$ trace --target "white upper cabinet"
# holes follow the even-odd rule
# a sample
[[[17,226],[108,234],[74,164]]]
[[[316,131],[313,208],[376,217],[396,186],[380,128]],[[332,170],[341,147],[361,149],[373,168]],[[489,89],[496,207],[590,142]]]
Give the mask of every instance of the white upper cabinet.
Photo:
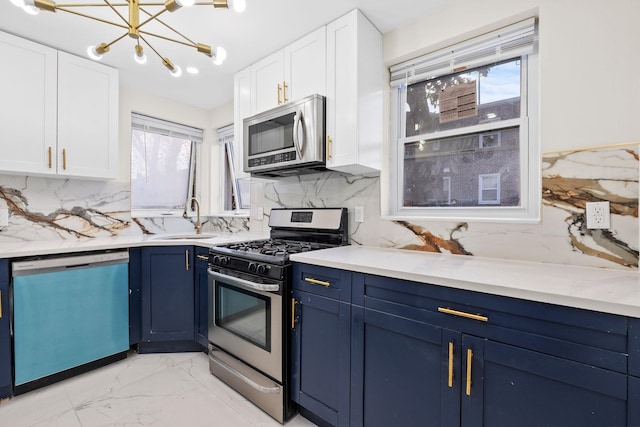
[[[251,67],[247,67],[234,75],[234,164],[235,176],[239,179],[249,175],[243,171],[244,136],[243,125],[243,120],[253,114],[251,99]]]
[[[0,92],[4,101],[0,104],[0,131],[2,135],[0,146],[2,153],[0,157],[0,170],[4,172],[14,172],[22,174],[39,174],[56,173],[56,141],[57,51],[47,47],[4,33],[0,31],[0,55],[5,66],[0,67]]]
[[[326,91],[326,70],[325,66],[326,52],[326,35],[324,26],[288,46],[251,65],[251,86],[252,114],[256,114],[292,100],[296,100],[315,93],[324,95]]]
[[[59,51],[58,61],[58,174],[69,176],[89,178],[116,178],[118,171],[118,73],[116,69]]]
[[[355,10],[327,25],[327,85],[326,102],[327,168],[351,174],[366,174],[379,172],[381,166],[383,101],[382,96],[383,84],[382,35],[361,12]]]
[[[5,97],[5,101],[0,108],[2,112],[1,128],[3,135],[0,145],[3,154],[0,159],[0,172],[25,175],[42,175],[97,179],[109,179],[118,177],[118,73],[115,69],[7,34],[0,32],[0,54],[12,67],[0,67],[0,91]]]

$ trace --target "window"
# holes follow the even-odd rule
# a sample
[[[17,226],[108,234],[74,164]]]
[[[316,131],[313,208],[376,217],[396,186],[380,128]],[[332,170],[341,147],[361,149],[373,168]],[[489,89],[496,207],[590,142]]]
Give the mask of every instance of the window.
[[[134,113],[132,118],[131,181],[131,208],[133,217],[140,216],[150,217],[159,216],[182,216],[187,199],[198,194],[197,166],[202,136],[202,130]]]
[[[393,117],[392,122],[392,162],[389,180],[389,212],[391,216],[416,218],[538,221],[540,213],[540,159],[537,132],[537,38],[535,18],[527,20],[488,34],[392,67],[391,76]]]
[[[500,173],[495,174],[483,174],[478,176],[478,204],[500,204]]]
[[[223,210],[228,211],[233,211],[249,209],[250,195],[250,181],[247,179],[236,179],[237,173],[235,169],[236,162],[234,150],[234,129],[233,125],[229,125],[217,130],[219,144],[221,148],[224,160],[222,183],[223,181]]]

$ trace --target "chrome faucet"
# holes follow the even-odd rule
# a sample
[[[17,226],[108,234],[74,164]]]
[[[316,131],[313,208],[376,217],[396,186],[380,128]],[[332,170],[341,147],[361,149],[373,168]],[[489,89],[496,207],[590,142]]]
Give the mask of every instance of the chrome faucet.
[[[191,202],[195,202],[196,206],[197,219],[194,227],[196,232],[196,234],[200,234],[201,230],[200,208],[200,204],[197,198],[195,197],[191,197],[186,201],[184,210],[183,215],[184,218],[187,218],[187,209]]]

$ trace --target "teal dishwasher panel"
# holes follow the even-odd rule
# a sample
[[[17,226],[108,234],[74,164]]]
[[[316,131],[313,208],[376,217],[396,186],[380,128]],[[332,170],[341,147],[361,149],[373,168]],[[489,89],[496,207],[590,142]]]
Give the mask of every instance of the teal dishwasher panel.
[[[129,350],[128,287],[128,263],[117,264],[13,277],[14,305],[14,337],[15,385],[19,385],[109,356]]]

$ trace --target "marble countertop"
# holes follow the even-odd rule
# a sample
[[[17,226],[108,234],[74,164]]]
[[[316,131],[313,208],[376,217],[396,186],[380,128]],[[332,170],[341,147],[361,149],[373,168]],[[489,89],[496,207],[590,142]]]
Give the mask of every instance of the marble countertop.
[[[292,261],[365,273],[498,295],[518,298],[640,318],[640,273],[636,271],[617,270],[487,258],[471,256],[442,254],[396,249],[361,246],[344,246],[335,248],[291,255]]]
[[[189,238],[191,233],[177,233],[131,236],[122,236],[110,238],[76,239],[68,239],[41,241],[31,241],[4,243],[0,243],[0,258],[12,258],[70,253],[79,252],[150,246],[191,245],[205,247],[210,247],[214,245],[235,242],[262,239],[266,236],[254,234],[248,233],[202,233],[210,238]]]

